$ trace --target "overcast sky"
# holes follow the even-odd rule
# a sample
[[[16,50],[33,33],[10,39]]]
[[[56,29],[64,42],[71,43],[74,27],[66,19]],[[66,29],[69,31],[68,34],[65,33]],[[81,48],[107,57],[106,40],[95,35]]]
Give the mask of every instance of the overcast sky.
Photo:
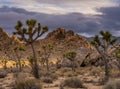
[[[43,25],[48,25],[50,29],[50,31],[54,30],[60,27],[63,27],[67,29],[68,30],[73,30],[79,34],[89,37],[90,36],[94,36],[94,35],[99,33],[100,30],[107,30],[113,33],[113,35],[118,36],[120,36],[120,0],[0,0],[0,26],[10,34],[14,31],[14,26],[15,26],[17,21],[20,20],[24,22],[28,19],[35,19]]]

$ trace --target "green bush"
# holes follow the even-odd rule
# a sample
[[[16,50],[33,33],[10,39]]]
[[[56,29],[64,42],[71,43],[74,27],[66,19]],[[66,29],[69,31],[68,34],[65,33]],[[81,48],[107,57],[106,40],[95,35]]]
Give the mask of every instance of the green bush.
[[[42,89],[42,87],[39,83],[38,85],[35,80],[19,80],[21,81],[16,81],[16,82],[13,89]]]
[[[120,89],[120,80],[115,80],[117,81],[110,81],[105,85],[103,89]]]
[[[73,88],[86,88],[82,85],[84,84],[81,82],[82,81],[76,78],[70,78],[65,80],[64,80],[63,84],[62,82],[60,86],[63,86],[61,85]]]

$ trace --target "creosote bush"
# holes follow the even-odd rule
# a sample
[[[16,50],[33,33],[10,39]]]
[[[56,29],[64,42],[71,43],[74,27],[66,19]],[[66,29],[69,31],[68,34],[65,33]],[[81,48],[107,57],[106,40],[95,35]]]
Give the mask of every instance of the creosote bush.
[[[120,80],[116,80],[114,81],[110,81],[105,85],[103,89],[120,89]]]
[[[80,79],[79,79],[75,77],[71,78],[70,78],[63,81],[60,85],[61,86],[65,87],[78,88],[85,88],[83,85],[83,84]]]
[[[42,89],[42,86],[41,85],[36,83],[38,81],[34,80],[19,80],[18,82],[17,80],[13,89]]]

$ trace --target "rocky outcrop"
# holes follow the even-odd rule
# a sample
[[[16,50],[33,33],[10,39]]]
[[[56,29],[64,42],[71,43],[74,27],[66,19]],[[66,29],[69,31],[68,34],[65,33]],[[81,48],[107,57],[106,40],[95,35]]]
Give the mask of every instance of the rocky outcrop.
[[[4,56],[2,55],[6,53],[7,53],[12,55],[14,47],[17,45],[22,45],[21,41],[16,37],[8,35],[7,31],[6,33],[1,27],[0,29],[0,50],[1,48],[0,55]]]
[[[49,33],[44,40],[43,44],[44,43],[52,43],[54,45],[59,45],[60,46],[61,45],[63,47],[68,48],[66,47],[73,48],[71,47],[76,48],[74,47],[78,48],[82,47],[85,48],[92,49],[91,45],[86,41],[86,39],[79,35],[75,33],[73,32],[75,31],[69,30],[68,31],[63,28],[57,28],[59,29],[55,30],[54,31]]]
[[[88,43],[86,39],[80,35],[76,34],[74,31],[70,30],[66,30],[63,28],[58,28],[58,29],[51,32],[43,39],[41,41],[37,42],[39,44],[36,44],[36,49],[43,50],[41,49],[40,49],[40,45],[49,44],[49,43],[53,45],[54,47],[54,49],[51,56],[53,59],[59,58],[59,60],[62,60],[63,53],[64,55],[65,53],[71,51],[75,51],[79,53],[77,54],[81,54],[81,50],[78,49],[85,49],[86,51],[87,52],[91,50],[93,50],[92,46]],[[83,57],[82,58],[84,58],[87,53],[84,53]],[[82,59],[78,57],[76,58],[80,60]],[[37,45],[40,44],[38,49]]]

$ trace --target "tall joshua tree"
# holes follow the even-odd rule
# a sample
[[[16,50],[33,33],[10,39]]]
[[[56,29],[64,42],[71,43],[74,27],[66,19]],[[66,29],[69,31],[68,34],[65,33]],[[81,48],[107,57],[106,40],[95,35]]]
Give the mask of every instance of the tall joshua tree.
[[[14,35],[18,35],[19,36],[21,40],[25,41],[27,44],[31,45],[32,50],[33,52],[34,63],[33,67],[34,65],[33,70],[33,74],[35,78],[39,78],[38,65],[36,54],[34,46],[34,42],[45,33],[48,31],[48,27],[46,26],[42,27],[40,23],[37,24],[36,20],[30,19],[32,20],[27,20],[26,22],[27,28],[24,28],[22,22],[20,21],[19,20],[16,26],[15,25],[16,32],[13,32]]]
[[[73,51],[67,53],[66,52],[65,57],[71,61],[72,70],[75,72],[75,60],[77,53]]]
[[[105,80],[107,81],[109,79],[109,75],[108,64],[110,58],[108,54],[109,47],[110,49],[114,44],[115,46],[115,44],[117,40],[118,39],[114,39],[113,40],[112,35],[110,32],[106,31],[100,31],[100,34],[102,39],[99,39],[101,38],[97,35],[96,34],[94,38],[91,42],[91,43],[95,48],[101,56],[104,62],[105,68]]]
[[[21,73],[22,69],[21,60],[22,56],[20,52],[25,51],[25,49],[21,46],[16,46],[14,49],[15,54],[17,58],[17,61],[19,66],[19,70]]]

